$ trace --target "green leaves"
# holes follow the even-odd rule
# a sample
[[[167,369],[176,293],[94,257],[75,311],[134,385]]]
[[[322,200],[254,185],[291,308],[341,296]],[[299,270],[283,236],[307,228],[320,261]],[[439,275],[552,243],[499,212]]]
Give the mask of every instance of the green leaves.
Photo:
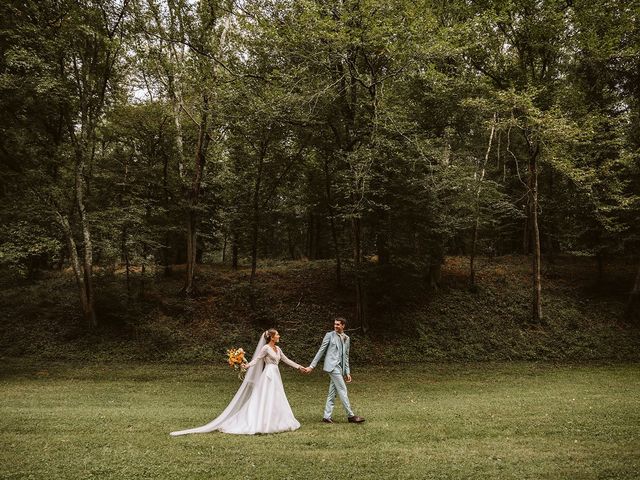
[[[2,6],[0,74],[0,159],[4,203],[22,212],[20,220],[55,232],[56,211],[77,221],[75,174],[79,151],[87,164],[80,179],[86,182],[88,216],[102,261],[118,261],[124,246],[130,255],[180,260],[185,208],[197,213],[203,225],[199,246],[212,258],[231,237],[243,256],[247,254],[255,216],[260,213],[259,254],[285,257],[353,255],[352,219],[361,222],[362,253],[366,258],[386,248],[392,263],[418,265],[447,252],[468,252],[472,230],[479,224],[479,241],[502,246],[504,253],[519,250],[523,235],[529,160],[534,152],[539,163],[540,226],[544,249],[630,251],[637,246],[640,180],[638,161],[639,107],[635,1],[592,5],[583,2],[512,0],[490,2],[261,0],[236,3],[226,1],[174,2],[147,0],[140,2],[10,2]],[[205,117],[210,143],[201,177],[194,178],[199,128]],[[201,202],[192,205],[186,192],[198,182]],[[4,256],[24,261],[15,244]]]
[[[0,266],[7,267],[23,277],[28,276],[34,268],[41,268],[47,266],[50,259],[59,257],[63,244],[42,226],[21,220],[6,225],[0,236]]]

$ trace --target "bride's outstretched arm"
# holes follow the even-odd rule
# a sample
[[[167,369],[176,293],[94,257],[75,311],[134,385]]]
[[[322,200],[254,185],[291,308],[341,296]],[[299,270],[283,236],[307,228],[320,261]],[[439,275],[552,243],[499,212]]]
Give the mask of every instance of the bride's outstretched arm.
[[[302,366],[289,359],[284,353],[281,348],[280,350],[281,354],[281,360],[291,367],[299,370],[303,368]]]

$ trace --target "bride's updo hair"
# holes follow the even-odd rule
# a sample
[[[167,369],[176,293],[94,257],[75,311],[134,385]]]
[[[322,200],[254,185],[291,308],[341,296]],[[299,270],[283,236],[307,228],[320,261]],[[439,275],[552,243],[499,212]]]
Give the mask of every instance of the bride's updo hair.
[[[268,330],[263,334],[267,343],[271,341],[272,337],[277,333],[277,330],[272,328]]]

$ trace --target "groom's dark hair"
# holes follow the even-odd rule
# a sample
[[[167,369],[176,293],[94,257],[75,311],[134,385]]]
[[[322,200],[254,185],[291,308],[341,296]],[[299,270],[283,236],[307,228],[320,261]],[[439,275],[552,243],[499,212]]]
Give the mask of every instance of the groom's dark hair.
[[[335,321],[339,321],[343,326],[346,325],[346,319],[345,319],[342,317],[337,317],[333,320]]]

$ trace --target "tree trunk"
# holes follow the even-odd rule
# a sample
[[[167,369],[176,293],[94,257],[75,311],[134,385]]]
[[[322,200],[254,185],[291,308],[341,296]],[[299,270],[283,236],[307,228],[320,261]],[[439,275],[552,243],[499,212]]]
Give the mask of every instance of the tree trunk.
[[[84,156],[84,150],[79,143],[83,141],[81,137],[75,144],[76,161],[75,176],[75,190],[76,204],[79,214],[79,218],[83,239],[83,255],[82,270],[84,289],[84,294],[86,298],[86,306],[83,306],[83,313],[85,320],[91,328],[97,328],[97,319],[95,311],[94,291],[93,287],[92,268],[93,264],[92,241],[86,211],[85,200],[84,195],[86,186],[84,178],[85,161]]]
[[[74,84],[78,102],[76,111],[68,110],[64,118],[75,156],[75,203],[79,216],[79,226],[82,233],[83,244],[82,269],[74,268],[74,272],[82,277],[83,291],[82,295],[83,315],[90,328],[96,328],[98,324],[94,304],[94,290],[92,273],[93,263],[92,239],[86,210],[85,197],[88,187],[85,180],[87,161],[92,160],[96,150],[96,130],[102,115],[109,83],[120,52],[119,42],[110,42],[122,32],[121,24],[125,11],[128,7],[126,1],[121,7],[120,14],[115,23],[109,22],[107,14],[103,11],[102,21],[98,27],[98,34],[89,35],[85,32],[79,32],[77,40],[64,58],[72,60],[65,65],[64,61],[60,62],[60,75],[72,85]],[[68,219],[57,213],[66,222],[67,239],[74,251],[69,253],[77,255],[76,246]]]
[[[312,226],[313,218],[310,211],[307,211],[306,220],[306,224],[305,247],[305,257],[310,260],[311,257],[312,233]]]
[[[376,242],[377,249],[378,263],[380,265],[386,265],[390,263],[390,252],[388,246],[388,239],[386,231],[379,231],[377,235]]]
[[[373,225],[375,232],[375,244],[377,260],[377,265],[388,265],[391,260],[391,256],[388,239],[388,214],[386,210],[381,209],[376,212],[375,218],[376,219]]]
[[[305,238],[304,255],[307,259],[310,258],[310,242],[311,244],[310,235],[311,230],[310,227],[310,223],[311,219],[309,214],[307,211],[306,220],[306,229]]]
[[[185,169],[185,163],[183,128],[181,115],[183,106],[182,86],[173,68],[179,67],[185,63],[186,46],[176,42],[167,44],[168,48],[166,53],[167,63],[162,62],[166,79],[165,85],[171,105],[176,135],[175,141],[178,157],[178,167],[180,178],[183,180],[186,174]],[[168,31],[164,33],[170,38],[178,38],[184,33],[180,31],[181,29],[181,23],[182,19],[176,10],[173,2],[169,2],[167,12],[169,15]],[[156,25],[160,26],[164,23],[162,18],[159,15],[159,9],[151,9],[155,17]]]
[[[257,259],[259,228],[259,219],[254,211],[254,218],[252,226],[252,234],[251,257],[251,268],[250,283],[252,284],[255,279],[257,268]]]
[[[470,258],[470,285],[472,289],[476,289],[475,270],[475,261],[478,238],[480,219],[480,196],[482,188],[482,184],[485,174],[487,165],[491,150],[495,130],[495,126],[497,119],[497,114],[494,114],[493,121],[488,144],[483,164],[479,172],[475,172],[474,176],[478,181],[478,185],[476,190],[474,212],[475,210],[475,218],[473,231],[472,244]]]
[[[207,131],[208,125],[208,95],[205,93],[202,98],[201,115],[198,133],[198,141],[196,147],[194,171],[190,190],[188,196],[187,227],[187,246],[186,275],[184,285],[181,293],[187,296],[191,296],[197,293],[197,288],[195,284],[195,277],[197,258],[197,230],[199,219],[197,208],[199,203],[202,180],[206,159],[206,155],[210,138]]]
[[[143,245],[142,254],[143,259],[142,260],[140,279],[140,286],[138,294],[138,298],[144,298],[146,285],[146,264],[149,254],[147,246],[145,242]]]
[[[531,215],[531,211],[530,194],[525,208],[526,214],[524,221],[523,232],[523,255],[529,255],[531,252],[531,239],[532,233],[530,223]]]
[[[187,296],[190,296],[196,293],[195,279],[196,259],[197,230],[195,226],[196,220],[194,212],[190,209],[187,215],[187,220],[186,245],[187,249],[186,266],[186,273],[185,282],[181,293]]]
[[[546,261],[547,265],[551,266],[555,265],[556,256],[555,241],[557,232],[556,223],[556,215],[552,215],[547,222],[547,229],[548,231],[546,235],[547,243],[545,247]],[[555,198],[555,184],[553,171],[549,171],[549,198]]]
[[[292,226],[288,224],[287,227],[287,244],[289,255],[291,260],[295,260],[295,247],[292,236],[292,231],[291,233]]]
[[[222,256],[221,260],[223,264],[225,263],[226,259],[226,254],[228,238],[228,235],[225,231],[223,241]]]
[[[180,178],[184,178],[185,174],[185,169],[184,167],[185,163],[184,144],[181,118],[182,100],[178,91],[171,91],[174,88],[171,88],[169,93],[171,100],[176,137],[175,139],[178,156],[178,169]],[[173,80],[170,76],[170,85],[173,85]]]
[[[340,248],[339,248],[337,231],[335,223],[335,214],[333,206],[331,187],[331,180],[329,174],[328,158],[325,155],[324,163],[325,185],[327,208],[329,218],[334,252],[334,254],[336,261],[336,283],[339,288],[342,284],[341,273],[341,265]]]
[[[308,213],[307,232],[307,257],[312,260],[317,259],[317,245],[318,241],[317,237],[318,233],[317,218],[314,212],[310,209]]]
[[[68,250],[68,248],[61,247],[58,254],[59,256],[58,263],[57,261],[56,269],[61,271],[64,267],[66,258],[66,253]]]
[[[264,159],[266,154],[267,142],[265,141],[262,145],[259,154],[259,158],[255,183],[254,185],[253,206],[252,238],[251,251],[251,270],[250,283],[253,284],[256,275],[257,265],[257,259],[258,241],[260,221],[260,193],[262,178]]]
[[[312,234],[312,241],[311,258],[316,261],[319,257],[319,246],[320,238],[319,240],[320,230],[320,224],[318,216],[313,211],[312,214],[313,225]]]
[[[121,244],[122,256],[125,262],[125,270],[127,294],[127,298],[129,301],[131,296],[130,279],[130,259],[127,245],[128,235],[127,222],[125,221],[122,228]],[[124,208],[124,203],[123,196],[126,191],[127,193],[128,185],[129,161],[132,157],[128,157],[125,163],[124,168],[123,189],[122,189],[118,202],[121,208]]]
[[[630,293],[627,305],[626,312],[626,316],[629,321],[633,323],[640,323],[640,265],[639,265],[633,288]]]
[[[238,269],[238,244],[237,235],[234,231],[232,234],[232,270],[237,271]]]
[[[478,238],[479,222],[479,218],[477,216],[474,223],[472,238],[472,243],[470,257],[470,285],[471,289],[476,289],[475,266],[475,261],[477,244]]]
[[[367,333],[368,329],[368,320],[365,313],[365,308],[364,287],[362,281],[362,262],[361,239],[361,222],[360,218],[354,217],[352,219],[352,225],[354,252],[355,280],[356,306],[356,324],[360,325],[364,333]]]
[[[165,277],[169,277],[173,274],[173,270],[172,265],[170,253],[171,253],[171,246],[170,246],[172,238],[168,231],[164,236],[164,244],[162,248],[163,256],[163,262],[164,264],[163,269],[163,273]]]
[[[438,258],[436,259],[432,259],[429,268],[428,276],[429,288],[434,291],[437,291],[439,287],[439,283],[441,278],[442,262],[442,258]]]
[[[164,236],[164,245],[162,245],[161,250],[162,254],[163,270],[165,276],[170,276],[172,273],[172,269],[170,259],[170,245],[171,237],[168,231]],[[164,155],[163,164],[163,203],[166,210],[168,211],[169,207],[169,192],[168,181],[169,159],[169,155]]]
[[[125,226],[122,231],[122,238],[121,242],[122,254],[125,261],[126,286],[127,290],[127,295],[129,298],[131,293],[130,284],[130,261],[129,254],[127,246],[127,230]]]
[[[540,236],[538,218],[538,181],[537,158],[540,146],[536,145],[531,152],[529,164],[529,195],[530,213],[533,254],[533,320],[538,323],[542,321],[541,292],[541,259]]]
[[[64,232],[67,243],[70,261],[78,287],[80,301],[83,317],[91,329],[97,326],[96,316],[94,308],[90,301],[87,290],[85,281],[86,277],[78,255],[77,247],[70,224],[67,217],[57,212],[58,218]]]

